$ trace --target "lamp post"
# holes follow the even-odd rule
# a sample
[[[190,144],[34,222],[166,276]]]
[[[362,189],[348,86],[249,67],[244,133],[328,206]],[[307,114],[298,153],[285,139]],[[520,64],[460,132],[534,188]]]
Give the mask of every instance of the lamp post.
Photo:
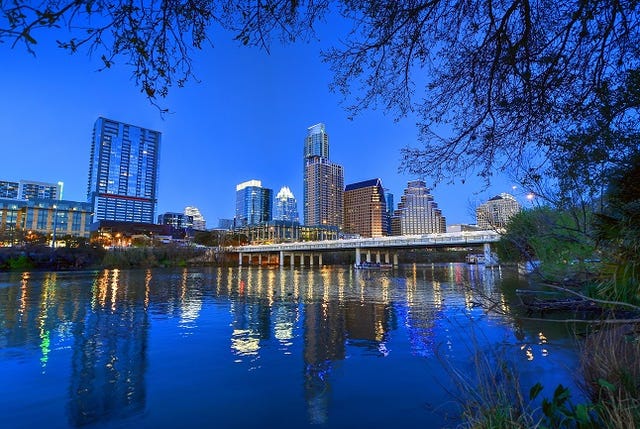
[[[51,245],[52,248],[55,248],[56,235],[57,223],[57,206],[55,203],[53,206],[54,210],[53,219],[53,229]]]
[[[56,237],[57,223],[58,206],[55,204],[53,204],[54,211],[53,228],[51,247],[55,248]],[[63,185],[64,185],[62,181],[60,181],[56,184],[58,184],[58,201],[62,200]]]

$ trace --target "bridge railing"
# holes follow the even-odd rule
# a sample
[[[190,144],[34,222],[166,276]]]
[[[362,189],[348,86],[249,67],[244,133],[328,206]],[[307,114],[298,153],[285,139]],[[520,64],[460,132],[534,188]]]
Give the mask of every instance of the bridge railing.
[[[465,244],[479,244],[497,242],[501,236],[495,231],[471,231],[467,232],[445,233],[417,235],[396,236],[369,238],[345,239],[317,241],[241,246],[226,249],[232,252],[265,252],[294,251],[333,250],[363,248],[383,248],[429,246]]]

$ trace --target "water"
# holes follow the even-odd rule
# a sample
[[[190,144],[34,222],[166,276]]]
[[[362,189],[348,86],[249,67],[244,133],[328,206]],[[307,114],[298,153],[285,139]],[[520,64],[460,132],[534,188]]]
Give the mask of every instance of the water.
[[[523,322],[513,317],[510,291],[523,285],[515,272],[502,268],[491,269],[463,264],[408,266],[392,271],[356,271],[349,267],[300,268],[194,268],[174,270],[112,270],[72,273],[0,273],[0,410],[3,428],[130,428],[216,427],[227,428],[268,427],[288,428],[417,427],[455,427],[460,419],[452,382],[445,369],[456,368],[472,377],[476,370],[470,359],[474,348],[504,354],[519,368],[524,389],[541,380],[550,394],[559,382],[570,386],[577,355],[567,329],[540,322]]]

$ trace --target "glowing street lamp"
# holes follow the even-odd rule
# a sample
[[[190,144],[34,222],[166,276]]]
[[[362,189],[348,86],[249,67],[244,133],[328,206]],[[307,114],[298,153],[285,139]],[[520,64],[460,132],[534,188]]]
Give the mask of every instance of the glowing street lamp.
[[[532,206],[533,204],[533,200],[535,196],[534,194],[530,192],[526,196],[527,200],[531,203]]]

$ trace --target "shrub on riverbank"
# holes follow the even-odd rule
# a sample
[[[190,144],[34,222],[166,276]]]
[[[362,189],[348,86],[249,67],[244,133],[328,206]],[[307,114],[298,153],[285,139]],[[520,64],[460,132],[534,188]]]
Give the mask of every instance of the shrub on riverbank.
[[[181,267],[197,265],[202,265],[205,263],[202,259],[206,252],[206,249],[202,248],[174,246],[162,246],[158,247],[136,247],[112,249],[107,252],[101,264],[106,268],[134,268],[173,267]]]
[[[581,368],[584,380],[584,388],[593,403],[597,405],[598,413],[607,428],[615,429],[640,428],[640,324],[628,325],[604,328],[589,335],[582,346],[581,355]]]
[[[0,271],[50,270],[70,270],[87,269],[100,267],[105,253],[104,249],[99,247],[83,246],[74,248],[70,247],[52,248],[44,246],[27,246],[23,247],[10,247],[0,248]]]
[[[453,366],[445,359],[439,359],[456,385],[454,396],[460,405],[462,421],[461,427],[478,429],[513,428],[595,428],[619,429],[640,428],[640,324],[629,324],[624,326],[606,327],[589,334],[581,345],[581,364],[582,386],[589,402],[575,404],[571,402],[571,390],[559,384],[553,391],[552,396],[544,395],[544,387],[538,383],[531,388],[527,395],[522,391],[517,370],[506,354],[501,354],[495,350],[483,349],[474,337],[470,341],[474,348],[473,372],[463,371]]]

